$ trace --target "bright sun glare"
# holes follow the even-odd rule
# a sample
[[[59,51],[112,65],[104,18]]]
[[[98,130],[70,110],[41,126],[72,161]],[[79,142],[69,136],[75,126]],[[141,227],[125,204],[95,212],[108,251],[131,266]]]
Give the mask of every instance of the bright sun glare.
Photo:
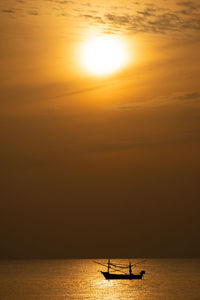
[[[127,60],[128,56],[125,45],[121,39],[114,36],[108,36],[104,35],[104,36],[95,37],[91,39],[84,43],[82,51],[82,62],[85,68],[91,73],[98,75],[104,75],[108,74],[113,73],[125,65]]]

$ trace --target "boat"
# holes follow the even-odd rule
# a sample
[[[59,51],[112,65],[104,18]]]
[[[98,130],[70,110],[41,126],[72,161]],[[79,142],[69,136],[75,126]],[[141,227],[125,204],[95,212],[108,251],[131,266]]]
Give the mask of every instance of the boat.
[[[131,262],[129,262],[129,265],[121,264],[117,264],[111,263],[110,259],[109,258],[107,264],[98,262],[94,262],[105,267],[107,267],[107,271],[100,271],[105,278],[106,280],[113,279],[111,280],[120,279],[130,279],[128,280],[137,279],[142,279],[144,274],[146,273],[145,270],[143,270],[138,274],[136,274],[132,273],[132,267],[134,267],[138,264],[144,261],[144,260],[134,264],[131,264]],[[115,273],[115,272],[119,272],[120,273]],[[110,271],[111,269],[112,273]],[[129,270],[126,270],[127,269]]]

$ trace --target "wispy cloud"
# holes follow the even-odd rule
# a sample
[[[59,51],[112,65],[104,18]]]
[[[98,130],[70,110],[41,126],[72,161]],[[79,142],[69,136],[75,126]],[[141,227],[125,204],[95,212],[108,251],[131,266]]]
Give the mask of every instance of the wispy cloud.
[[[170,31],[174,31],[178,32],[182,31],[186,29],[200,30],[200,20],[199,16],[192,16],[187,20],[177,14],[173,12],[169,12],[163,11],[158,13],[157,11],[145,9],[147,10],[139,11],[134,15],[124,15],[108,14],[104,16],[105,20],[113,27],[116,26],[120,26],[125,30],[134,33],[142,33],[140,32],[149,33],[160,33],[164,34]]]
[[[58,4],[65,5],[75,3],[73,1],[61,0],[45,0],[48,2],[52,2],[56,4]]]
[[[135,100],[131,103],[120,105],[112,108],[123,111],[135,110],[139,110],[147,108],[154,108],[162,106],[183,104],[195,104],[195,107],[199,106],[200,109],[200,92],[198,91],[191,91],[193,92],[188,92],[182,93],[180,92],[169,95],[164,95],[157,98],[153,98],[142,102],[138,100]]]
[[[180,100],[191,101],[200,99],[200,92],[198,91],[192,91],[194,92],[182,93],[172,95],[172,97],[170,98]]]
[[[15,12],[15,10],[11,9],[2,9],[1,12],[10,14],[14,14]]]
[[[105,13],[104,15],[100,16],[96,14],[88,15],[82,15],[86,18],[87,17],[89,22],[93,21],[98,22],[98,16],[101,24],[105,24],[107,27],[107,29],[114,30],[119,28],[130,33],[156,33],[165,34],[169,32],[179,32],[184,31],[188,29],[196,30],[200,30],[200,15],[199,6],[193,2],[177,2],[177,9],[179,6],[183,10],[179,10],[165,7],[161,7],[157,6],[152,3],[148,3],[146,6],[138,5],[136,9],[130,9],[128,13],[123,13],[119,11],[109,10],[109,13]]]
[[[195,10],[199,8],[199,5],[196,3],[192,1],[179,1],[181,2],[177,2],[176,5],[183,7],[190,11],[191,11]]]
[[[30,10],[32,11],[28,11],[29,16],[30,15],[37,16],[39,15],[39,12],[36,10]]]
[[[54,14],[58,17],[67,16],[81,21],[91,25],[99,26],[105,32],[126,32],[134,34],[141,33],[160,34],[177,33],[179,34],[189,30],[196,31],[200,31],[200,6],[198,1],[177,1],[173,7],[165,1],[160,1],[159,5],[153,3],[137,2],[133,2],[126,6],[122,7],[120,1],[118,6],[113,1],[102,4],[91,1],[84,2],[80,1],[56,0],[46,0],[41,2],[36,0],[28,2],[21,0],[9,2],[9,8],[6,1],[3,0],[0,6],[1,12],[11,14],[15,13],[19,14],[23,12],[27,14],[38,15],[42,16],[43,13]],[[57,14],[58,9],[63,12],[61,14]],[[34,5],[35,10],[30,9]]]
[[[36,1],[30,1],[29,3],[22,0],[18,0],[17,2],[9,2],[9,8],[4,0],[3,2],[1,12],[11,14],[22,12],[22,7],[24,7],[23,13],[34,15],[41,15],[46,12],[53,14],[58,10],[62,10],[62,14],[57,14],[56,12],[57,17],[67,16],[82,20],[82,22],[86,22],[90,25],[99,25],[104,32],[115,32],[124,31],[132,34],[141,33],[167,34],[171,32],[181,33],[188,30],[199,31],[200,29],[200,6],[197,1],[177,1],[175,6],[167,5],[167,3],[160,2],[159,6],[153,3],[145,3],[144,1],[132,3],[129,5],[122,7],[120,1],[118,6],[111,1],[105,5],[98,4],[91,1],[84,2],[80,2],[64,0],[46,0],[42,2]],[[70,7],[72,13],[68,14]],[[34,5],[35,9],[30,8]],[[16,9],[20,7],[20,10]]]

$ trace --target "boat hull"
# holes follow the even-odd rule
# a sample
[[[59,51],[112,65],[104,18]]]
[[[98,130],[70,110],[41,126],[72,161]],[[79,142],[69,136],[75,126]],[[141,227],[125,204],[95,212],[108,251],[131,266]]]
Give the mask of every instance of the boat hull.
[[[101,272],[105,278],[105,279],[109,280],[110,279],[130,279],[128,280],[137,279],[142,279],[142,278],[144,274],[142,271],[140,274],[113,274],[106,272],[101,271]]]

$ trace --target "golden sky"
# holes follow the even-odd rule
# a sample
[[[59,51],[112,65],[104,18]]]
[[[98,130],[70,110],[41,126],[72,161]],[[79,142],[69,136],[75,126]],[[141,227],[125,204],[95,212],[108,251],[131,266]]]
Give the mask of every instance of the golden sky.
[[[43,239],[50,227],[52,234],[49,240],[57,240],[61,248],[67,242],[58,236],[65,230],[67,236],[71,238],[72,248],[68,254],[73,253],[74,237],[84,236],[89,239],[96,232],[96,245],[100,245],[108,234],[112,234],[117,242],[118,238],[123,237],[124,244],[128,245],[128,236],[132,227],[137,225],[142,217],[146,220],[133,236],[139,244],[141,235],[145,241],[151,240],[153,245],[149,255],[155,255],[159,238],[161,234],[168,245],[176,240],[175,256],[183,246],[187,248],[186,255],[195,255],[200,247],[192,238],[197,233],[199,204],[200,142],[200,6],[199,0],[189,1],[174,1],[170,0],[142,1],[113,0],[107,1],[94,0],[82,1],[48,0],[0,0],[0,119],[2,187],[2,233],[8,221],[11,238],[5,245],[2,255],[8,252],[16,236],[15,227],[22,232],[19,238],[23,239],[23,228],[27,228],[35,237],[39,236]],[[125,50],[127,62],[113,73],[99,75],[88,71],[82,62],[83,48],[92,38],[102,37],[119,39]],[[103,214],[106,221],[111,220],[115,226],[108,232],[101,220]],[[161,255],[175,255],[166,249],[164,243],[160,250]],[[73,226],[74,218],[78,218],[72,232],[65,228]],[[99,256],[104,255],[97,246],[93,249]],[[122,249],[116,255],[130,255]],[[35,217],[39,220],[37,227],[33,226]],[[189,239],[184,240],[183,227]],[[45,246],[37,251],[43,253]],[[133,218],[127,216],[131,210]],[[117,220],[123,220],[123,227]],[[44,211],[47,206],[47,211],[44,218]],[[57,219],[57,226],[52,220]],[[169,234],[176,227],[175,233]],[[110,51],[116,53],[117,48]]]

